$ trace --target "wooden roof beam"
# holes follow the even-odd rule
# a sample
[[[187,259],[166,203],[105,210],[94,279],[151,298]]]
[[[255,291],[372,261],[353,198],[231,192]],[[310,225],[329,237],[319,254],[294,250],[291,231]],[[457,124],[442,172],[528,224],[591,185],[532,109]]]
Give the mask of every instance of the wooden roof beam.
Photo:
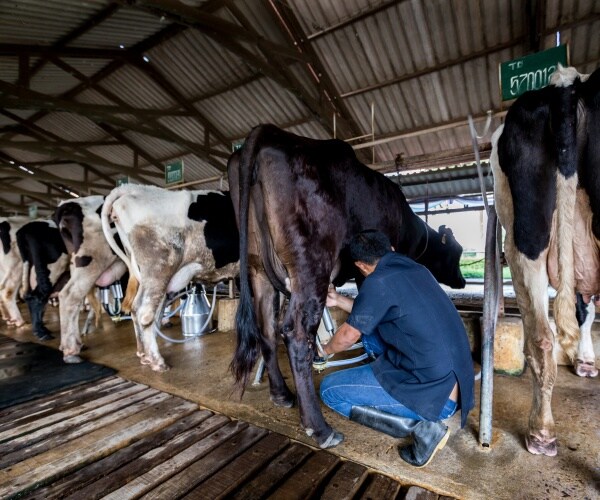
[[[62,37],[53,46],[54,50],[65,47],[71,42],[113,15],[120,7],[118,4],[112,3],[102,10]],[[41,59],[36,62],[30,70],[30,78],[37,74],[46,63],[48,59],[42,55]]]
[[[293,47],[280,45],[264,38],[255,32],[243,28],[220,17],[210,14],[202,9],[186,5],[176,0],[117,0],[127,6],[141,9],[169,19],[174,22],[192,27],[210,36],[214,34],[243,42],[250,43],[286,59],[306,62],[310,62],[310,58]]]
[[[101,49],[82,47],[62,47],[38,45],[17,44],[9,43],[0,43],[0,56],[14,56],[19,57],[26,56],[41,57],[47,63],[54,57],[80,58],[109,60],[118,59],[125,54],[125,50],[113,49]],[[30,73],[33,70],[29,69]]]

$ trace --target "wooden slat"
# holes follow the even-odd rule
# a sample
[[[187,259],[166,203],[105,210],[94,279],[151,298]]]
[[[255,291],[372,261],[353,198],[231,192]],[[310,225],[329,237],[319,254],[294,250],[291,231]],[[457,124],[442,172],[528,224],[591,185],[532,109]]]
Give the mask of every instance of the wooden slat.
[[[113,412],[125,406],[159,393],[154,389],[143,390],[144,386],[132,385],[107,395],[67,409],[58,408],[55,412],[12,428],[0,433],[0,443],[4,443],[4,449],[8,452],[40,440],[49,434],[56,434],[64,431],[76,425],[80,425],[82,421],[95,419],[109,412]],[[75,418],[80,416],[84,418]]]
[[[310,497],[315,494],[317,490],[328,474],[332,471],[339,461],[338,457],[329,453],[315,453],[282,484],[268,497],[273,500],[303,500]]]
[[[72,493],[76,497],[90,499],[96,498],[106,491],[102,485],[102,481],[106,480],[110,477],[111,484],[120,480],[112,472],[116,471],[120,472],[130,465],[137,469],[140,465],[139,457],[156,448],[161,447],[176,436],[192,429],[196,429],[213,414],[207,410],[200,410],[185,416],[166,428],[139,440],[130,445],[119,450],[108,456],[80,469],[47,487],[38,490],[23,498],[29,500],[37,499],[64,498]],[[92,484],[88,490],[84,489]]]
[[[90,433],[143,410],[148,407],[167,400],[171,397],[165,393],[160,393],[152,388],[125,399],[112,404],[102,410],[104,416],[90,420],[88,413],[73,418],[68,429],[56,434],[45,433],[46,439],[41,440],[20,448],[16,451],[7,454],[0,458],[0,468],[16,463],[29,456],[42,453],[64,443]],[[126,405],[126,399],[131,399],[131,404]]]
[[[183,495],[216,472],[267,434],[267,430],[253,426],[249,426],[203,457],[158,486],[143,497],[144,500],[160,500],[167,497],[178,498]]]
[[[306,458],[312,454],[312,450],[308,447],[297,443],[294,443],[272,462],[266,469],[262,470],[256,478],[242,487],[230,497],[234,499],[245,500],[258,499],[262,498],[280,483],[284,478],[301,464]]]
[[[112,424],[34,457],[29,457],[5,470],[0,476],[0,498],[19,493],[24,493],[38,486],[47,484],[74,471],[84,465],[94,462],[135,441],[169,425],[183,416],[197,410],[196,404],[173,397],[161,403],[152,406],[127,418],[123,418]]]
[[[215,500],[226,498],[260,470],[268,465],[276,455],[289,445],[290,441],[287,437],[279,434],[270,433],[241,455],[221,469],[215,474],[197,486],[185,496],[183,500],[199,500],[209,498]]]
[[[116,500],[121,500],[125,498],[139,497],[161,484],[183,468],[198,460],[232,436],[246,428],[248,424],[238,421],[234,421],[224,426],[204,439],[196,443],[180,453],[138,477],[122,487],[101,498]]]
[[[104,477],[99,478],[98,480],[75,492],[67,498],[92,500],[100,498],[108,493],[124,486],[138,477],[150,471],[157,466],[210,435],[230,421],[228,417],[221,415],[213,415],[201,423],[177,435],[162,445],[156,443],[153,449],[148,449],[146,453],[141,455],[129,463],[113,471],[106,471]],[[116,458],[110,455],[110,465],[114,468],[112,462]]]
[[[368,476],[369,473],[367,468],[359,464],[345,461],[338,469],[328,483],[321,497],[321,500],[331,500],[352,499]]]
[[[372,474],[370,483],[362,493],[359,498],[367,500],[368,499],[390,498],[392,499],[396,498],[402,485],[389,477],[379,474]]]
[[[77,405],[88,400],[96,398],[98,394],[102,394],[106,391],[117,390],[116,388],[122,386],[129,386],[134,385],[119,377],[109,377],[107,378],[77,386],[71,386],[64,390],[26,402],[22,403],[0,410],[0,430],[4,430],[12,427],[30,419],[34,419],[39,415],[50,413],[56,408],[70,407],[69,405]]]

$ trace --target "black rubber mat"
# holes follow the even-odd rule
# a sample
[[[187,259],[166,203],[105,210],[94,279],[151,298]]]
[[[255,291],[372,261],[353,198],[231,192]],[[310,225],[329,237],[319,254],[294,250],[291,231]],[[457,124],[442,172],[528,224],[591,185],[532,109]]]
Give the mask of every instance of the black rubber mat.
[[[85,361],[79,364],[64,364],[61,351],[45,346],[28,342],[18,342],[8,337],[0,335],[0,409],[4,408],[52,393],[62,389],[104,378],[116,374],[115,370],[104,366]]]

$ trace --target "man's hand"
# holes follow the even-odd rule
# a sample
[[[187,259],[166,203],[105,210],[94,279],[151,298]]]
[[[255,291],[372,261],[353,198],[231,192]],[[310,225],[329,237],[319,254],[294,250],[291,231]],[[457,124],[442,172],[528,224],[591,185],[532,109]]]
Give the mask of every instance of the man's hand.
[[[326,301],[326,307],[337,307],[343,310],[348,313],[351,312],[354,300],[352,298],[346,297],[338,293],[333,285],[330,284],[328,290]]]

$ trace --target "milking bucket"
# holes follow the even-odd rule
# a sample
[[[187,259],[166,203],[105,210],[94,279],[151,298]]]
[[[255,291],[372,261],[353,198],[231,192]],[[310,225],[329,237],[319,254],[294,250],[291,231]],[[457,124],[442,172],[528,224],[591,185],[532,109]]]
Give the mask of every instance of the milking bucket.
[[[203,285],[200,292],[196,294],[196,286],[193,286],[188,294],[180,314],[182,327],[182,332],[184,336],[200,336],[206,334],[211,330],[210,324],[210,306]]]

